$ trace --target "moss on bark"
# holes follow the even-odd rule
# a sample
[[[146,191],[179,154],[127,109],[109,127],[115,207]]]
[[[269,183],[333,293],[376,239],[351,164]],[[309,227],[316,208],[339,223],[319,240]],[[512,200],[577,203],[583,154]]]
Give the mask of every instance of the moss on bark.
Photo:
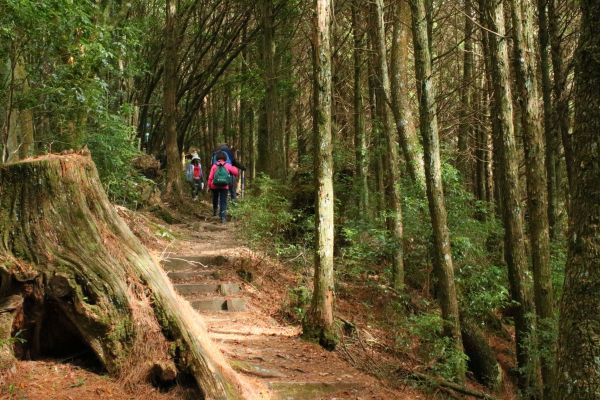
[[[225,399],[248,397],[250,393],[207,338],[203,325],[189,304],[178,297],[166,275],[117,214],[102,189],[95,166],[89,157],[76,154],[52,155],[0,167],[0,299],[12,295],[22,295],[25,305],[19,309],[11,331],[27,328],[27,341],[21,349],[15,348],[17,354],[39,356],[46,322],[56,320],[50,313],[60,314],[83,343],[92,349],[101,364],[113,375],[130,375],[133,370],[148,369],[157,362],[170,361],[169,347],[172,341],[177,341],[180,355],[179,368],[191,371],[206,398]]]

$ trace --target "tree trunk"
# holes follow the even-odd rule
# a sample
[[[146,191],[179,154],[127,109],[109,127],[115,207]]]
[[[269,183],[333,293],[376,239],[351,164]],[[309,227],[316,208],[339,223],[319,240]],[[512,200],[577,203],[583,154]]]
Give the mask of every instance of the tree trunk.
[[[316,212],[316,241],[314,287],[310,309],[306,315],[303,325],[304,329],[303,335],[309,339],[318,340],[323,347],[331,350],[335,348],[337,340],[334,330],[333,320],[334,284],[334,208],[332,134],[331,130],[332,118],[331,114],[332,106],[331,51],[330,32],[332,5],[331,0],[315,0],[316,15],[314,21],[314,34],[313,41],[315,48],[313,64],[315,73],[314,80],[315,89],[314,110],[315,127],[314,160],[316,192],[315,206]]]
[[[549,39],[548,24],[546,6],[547,0],[537,0],[537,7],[539,30],[538,36],[540,49],[540,69],[542,86],[545,140],[545,161],[547,181],[548,213],[549,234],[551,239],[556,238],[556,231],[558,199],[558,193],[556,185],[556,165],[557,133],[556,126],[553,121],[552,86],[550,74],[549,43]]]
[[[573,163],[578,167],[573,177],[571,192],[571,211],[569,225],[569,246],[563,297],[561,303],[557,372],[554,385],[555,393],[554,400],[595,400],[600,398],[600,369],[597,364],[600,359],[600,300],[599,292],[600,282],[600,121],[598,114],[600,106],[600,3],[596,0],[582,0],[581,5],[581,25],[578,50],[575,59],[575,87],[574,91],[575,113],[574,128],[572,137]]]
[[[182,200],[181,161],[177,133],[177,102],[176,98],[177,86],[177,52],[178,46],[175,27],[176,15],[176,0],[166,0],[166,7],[165,37],[164,82],[164,96],[165,140],[167,163],[167,180],[165,190],[165,196],[170,197],[177,201]]]
[[[409,95],[409,75],[408,70],[410,26],[410,11],[404,0],[396,0],[394,7],[392,48],[390,53],[391,61],[390,69],[391,77],[391,102],[399,139],[407,165],[407,170],[413,182],[423,189],[425,185],[423,157],[416,131],[413,117],[410,106]]]
[[[191,373],[207,398],[216,399],[242,398],[251,394],[209,340],[199,317],[189,305],[177,295],[167,276],[117,214],[103,191],[94,165],[89,157],[73,154],[64,156],[50,156],[0,167],[0,227],[4,237],[0,242],[0,297],[22,296],[28,306],[19,310],[18,324],[12,330],[26,329],[27,340],[21,352],[39,356],[58,348],[48,348],[54,344],[70,350],[78,344],[93,351],[100,363],[113,375],[126,376],[131,372],[149,370],[157,361],[176,362],[178,370]]]
[[[458,137],[458,144],[457,165],[460,172],[465,183],[469,181],[468,178],[472,168],[470,164],[471,156],[469,143],[473,130],[471,121],[473,112],[473,74],[474,64],[473,41],[472,5],[471,0],[465,0],[465,25],[464,32],[465,36],[464,43],[463,74],[460,95],[461,99],[460,122]],[[472,191],[475,191],[475,186]]]
[[[378,107],[381,106],[381,122],[386,143],[385,160],[383,164],[385,168],[386,192],[388,215],[388,229],[394,242],[394,250],[392,256],[392,285],[394,289],[401,290],[404,286],[403,234],[403,228],[401,204],[401,198],[398,144],[396,140],[397,135],[393,128],[393,121],[389,106],[391,97],[385,39],[385,31],[383,9],[383,0],[376,0],[372,5],[375,31],[372,35],[373,39],[373,46],[377,51],[377,71],[380,96],[377,99]]]
[[[531,386],[526,371],[532,371],[531,356],[527,343],[530,338],[531,326],[529,316],[533,314],[534,309],[529,289],[530,285],[527,273],[528,263],[525,247],[525,238],[523,228],[523,216],[519,186],[518,159],[514,132],[512,99],[509,75],[509,66],[504,19],[503,3],[499,0],[482,0],[485,27],[493,33],[488,34],[489,60],[494,97],[494,116],[498,125],[496,129],[499,136],[494,141],[496,154],[498,158],[497,169],[501,181],[502,211],[505,234],[505,255],[508,271],[511,296],[516,305],[515,318],[515,330],[518,368],[520,368],[519,385],[522,390],[527,390]]]
[[[454,279],[454,274],[445,202],[441,172],[441,166],[437,119],[437,112],[435,102],[436,96],[432,78],[431,53],[429,52],[425,0],[410,0],[412,19],[413,41],[415,60],[416,81],[420,89],[419,109],[420,119],[420,130],[424,149],[425,163],[425,175],[429,208],[431,219],[434,243],[434,268],[438,281],[439,300],[443,318],[445,322],[445,332],[453,341],[456,348],[462,351],[462,344],[458,304]]]
[[[521,120],[525,151],[529,232],[532,263],[535,302],[539,335],[539,345],[541,349],[541,368],[544,391],[544,398],[549,398],[552,379],[552,350],[554,346],[552,335],[554,320],[552,280],[552,272],[549,264],[550,259],[546,174],[545,163],[544,140],[542,129],[542,109],[539,98],[536,76],[537,69],[533,26],[531,22],[534,18],[532,0],[511,0],[511,8],[513,31],[515,68],[521,108]]]
[[[368,180],[368,153],[366,131],[365,132],[363,109],[362,82],[362,69],[361,50],[363,46],[363,38],[364,34],[360,31],[359,24],[360,0],[353,0],[352,5],[352,27],[354,43],[353,55],[354,65],[354,121],[355,169],[358,197],[358,207],[361,218],[368,218],[369,195]]]
[[[564,57],[562,47],[562,40],[559,23],[560,16],[556,14],[556,0],[548,0],[548,20],[551,48],[551,57],[554,80],[554,123],[557,129],[560,133],[564,150],[565,161],[569,186],[570,189],[575,171],[574,159],[569,130],[569,122],[570,118],[568,94],[566,89],[567,83],[567,75],[563,63]],[[567,192],[571,193],[572,189]]]
[[[261,118],[264,125],[261,132],[264,152],[259,148],[259,171],[265,172],[272,177],[277,178],[283,178],[283,165],[282,161],[283,149],[283,137],[282,133],[278,127],[277,114],[278,106],[277,83],[276,50],[274,16],[274,7],[273,0],[261,0],[262,41],[263,78],[265,86],[265,92]]]

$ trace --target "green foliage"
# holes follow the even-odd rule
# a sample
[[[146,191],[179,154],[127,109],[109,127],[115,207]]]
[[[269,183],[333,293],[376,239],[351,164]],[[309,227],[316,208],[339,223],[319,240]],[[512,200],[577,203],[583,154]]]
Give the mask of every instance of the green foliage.
[[[343,244],[339,250],[340,256],[338,261],[344,266],[344,272],[353,277],[358,276],[372,265],[382,261],[388,252],[391,245],[387,231],[379,225],[374,222],[347,220],[341,228],[341,233]]]
[[[132,159],[139,154],[135,145],[133,128],[123,122],[119,116],[108,113],[97,115],[98,119],[94,124],[90,124],[90,129],[85,140],[86,144],[90,150],[104,187],[113,202],[124,204],[134,208],[141,201],[140,196],[141,192],[140,185],[154,185],[154,183],[140,175],[132,168]]]
[[[303,285],[299,285],[299,286],[289,289],[288,294],[288,302],[287,307],[288,311],[288,315],[290,315],[294,321],[298,322],[302,321],[305,316],[306,312],[311,300],[312,292],[307,287]]]
[[[261,244],[269,245],[275,252],[282,247],[287,247],[285,240],[287,230],[291,228],[294,218],[288,198],[284,195],[287,187],[266,176],[260,176],[255,181],[251,189],[243,200],[239,201],[236,206],[231,208],[231,215],[239,220],[246,238],[256,245]]]
[[[22,344],[26,343],[27,340],[21,336],[23,334],[24,330],[19,330],[12,336],[6,339],[4,339],[0,338],[0,348],[6,346],[11,346],[15,344],[16,343]]]
[[[21,109],[33,109],[37,125],[43,127],[36,131],[36,153],[54,152],[72,148],[76,149],[87,144],[97,165],[102,182],[112,200],[131,205],[138,202],[139,185],[147,183],[131,170],[130,161],[137,154],[134,131],[130,123],[134,110],[127,103],[128,94],[127,83],[143,70],[139,55],[141,31],[139,21],[132,17],[128,19],[125,12],[132,4],[117,5],[94,2],[68,2],[57,0],[35,1],[5,0],[0,6],[0,60],[6,60],[13,65],[18,62],[25,67],[29,91],[22,91],[19,86],[14,87],[14,106]],[[0,85],[0,99],[4,98],[11,85]]]
[[[398,338],[398,344],[403,347],[406,347],[408,342],[414,338],[418,338],[418,354],[425,364],[429,366],[432,373],[443,377],[448,380],[453,381],[459,376],[465,376],[467,358],[465,354],[454,346],[452,339],[442,334],[443,330],[443,320],[438,314],[430,313],[423,314],[409,317],[406,322],[405,335]]]

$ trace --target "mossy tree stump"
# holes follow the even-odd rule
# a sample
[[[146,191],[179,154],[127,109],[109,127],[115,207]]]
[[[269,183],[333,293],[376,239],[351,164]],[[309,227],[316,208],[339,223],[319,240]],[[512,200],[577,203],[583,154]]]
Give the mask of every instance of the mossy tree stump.
[[[19,332],[26,342],[5,339],[0,342],[5,360],[10,360],[10,356],[35,357],[70,348],[89,348],[108,372],[116,376],[148,376],[157,365],[176,364],[178,371],[192,374],[206,397],[213,399],[249,398],[254,397],[208,339],[204,326],[187,302],[177,296],[165,273],[117,214],[103,190],[95,167],[88,155],[69,154],[46,156],[0,167],[0,302],[10,298],[15,307],[5,309],[3,320],[10,321],[12,336]]]

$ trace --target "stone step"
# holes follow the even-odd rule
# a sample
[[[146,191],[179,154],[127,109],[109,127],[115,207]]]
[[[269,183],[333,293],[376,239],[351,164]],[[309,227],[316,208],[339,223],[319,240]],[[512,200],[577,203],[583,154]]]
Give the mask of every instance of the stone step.
[[[171,256],[161,261],[161,263],[164,269],[171,272],[177,272],[191,270],[206,269],[210,267],[221,266],[228,262],[228,258],[221,255],[206,255],[202,256]]]
[[[173,281],[191,281],[213,279],[219,279],[221,274],[220,272],[213,270],[197,270],[195,271],[173,272],[167,272],[168,277]]]
[[[274,393],[274,399],[281,400],[295,400],[299,399],[308,400],[312,400],[328,398],[335,398],[334,395],[338,395],[342,396],[353,395],[352,399],[359,394],[359,387],[351,382],[290,382],[280,381],[269,383],[269,386]]]
[[[261,378],[285,378],[286,376],[284,373],[275,369],[262,366],[258,364],[243,360],[228,360],[233,369],[237,371],[248,375],[252,375]]]
[[[215,282],[213,283],[200,283],[180,284],[176,284],[175,288],[178,293],[184,296],[197,295],[216,294],[220,294],[224,296],[230,296],[238,293],[242,290],[239,284],[231,283],[225,283]]]
[[[191,306],[198,311],[219,311],[240,312],[245,311],[246,307],[245,299],[241,298],[231,298],[217,297],[215,298],[211,298],[195,300],[191,302]]]

